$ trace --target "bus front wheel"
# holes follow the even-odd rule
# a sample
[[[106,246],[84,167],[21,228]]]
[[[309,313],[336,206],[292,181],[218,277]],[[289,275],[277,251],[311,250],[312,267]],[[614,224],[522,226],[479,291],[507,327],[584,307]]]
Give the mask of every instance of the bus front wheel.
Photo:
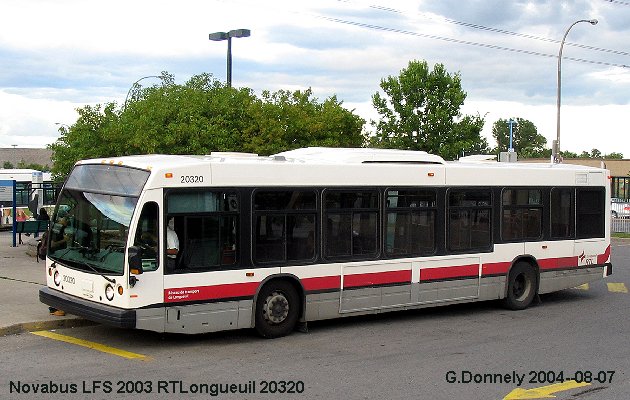
[[[509,274],[506,298],[503,300],[506,307],[512,310],[521,310],[526,308],[532,303],[537,291],[537,285],[536,272],[533,266],[526,262],[519,262],[514,265]]]
[[[273,281],[266,284],[259,293],[256,304],[255,319],[255,328],[260,335],[266,338],[275,338],[287,335],[292,332],[296,325],[299,315],[299,310],[300,304],[299,297],[293,285],[286,281]]]

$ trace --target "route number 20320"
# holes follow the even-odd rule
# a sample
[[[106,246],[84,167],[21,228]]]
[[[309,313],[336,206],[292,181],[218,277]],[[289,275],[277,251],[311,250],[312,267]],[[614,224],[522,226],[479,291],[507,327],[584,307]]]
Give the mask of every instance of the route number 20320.
[[[203,176],[197,175],[183,175],[185,176],[181,176],[181,182],[179,183],[203,183],[203,180],[204,182]]]

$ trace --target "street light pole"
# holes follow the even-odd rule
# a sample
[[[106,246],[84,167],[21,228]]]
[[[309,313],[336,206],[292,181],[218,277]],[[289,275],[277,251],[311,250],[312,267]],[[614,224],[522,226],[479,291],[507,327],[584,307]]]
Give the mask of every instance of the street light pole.
[[[579,23],[583,22],[587,22],[594,26],[598,23],[597,19],[588,20],[582,19],[574,22],[568,28],[564,34],[560,47],[558,56],[557,79],[557,137],[552,146],[552,160],[556,163],[560,162],[560,118],[561,96],[561,67],[563,47],[567,36],[572,27]]]
[[[248,37],[251,35],[251,31],[248,29],[237,29],[226,32],[217,32],[209,34],[209,40],[216,41],[220,41],[227,40],[227,83],[228,87],[231,87],[232,77],[232,60],[231,43],[231,39],[234,38]]]

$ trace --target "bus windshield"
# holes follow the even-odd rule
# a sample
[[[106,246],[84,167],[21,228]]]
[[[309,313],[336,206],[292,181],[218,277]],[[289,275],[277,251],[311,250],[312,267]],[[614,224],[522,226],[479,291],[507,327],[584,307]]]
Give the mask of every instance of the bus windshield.
[[[49,240],[48,255],[51,259],[65,264],[72,268],[101,274],[122,275],[124,270],[124,256],[131,219],[141,191],[149,176],[149,172],[135,169],[104,165],[83,165],[75,167],[58,199],[57,205],[53,216]]]

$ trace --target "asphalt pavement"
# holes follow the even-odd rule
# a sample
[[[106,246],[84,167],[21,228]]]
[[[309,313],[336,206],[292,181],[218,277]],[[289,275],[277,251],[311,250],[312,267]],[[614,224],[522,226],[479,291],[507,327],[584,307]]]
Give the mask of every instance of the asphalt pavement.
[[[61,317],[50,315],[47,306],[39,301],[39,289],[45,286],[45,264],[43,260],[36,261],[36,253],[37,239],[32,236],[22,235],[23,244],[12,247],[12,232],[3,230],[0,234],[0,336],[15,334],[28,331],[45,330],[82,326],[92,324],[91,322],[72,315]]]

